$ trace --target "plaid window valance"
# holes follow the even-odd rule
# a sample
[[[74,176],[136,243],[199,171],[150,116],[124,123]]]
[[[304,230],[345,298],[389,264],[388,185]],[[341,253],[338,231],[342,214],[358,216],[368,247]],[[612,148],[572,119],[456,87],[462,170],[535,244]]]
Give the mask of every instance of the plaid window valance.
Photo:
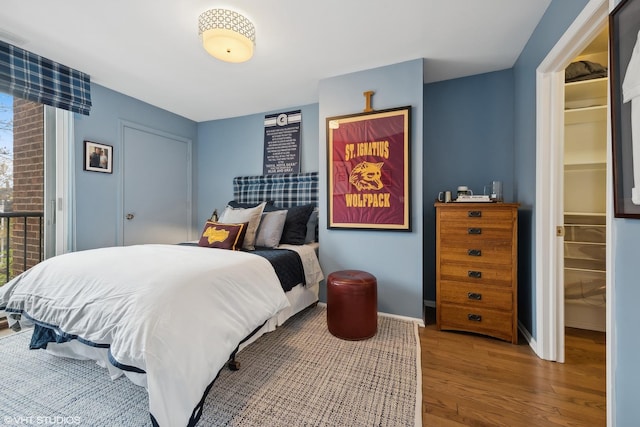
[[[17,97],[82,114],[88,115],[91,107],[90,84],[90,79],[88,75],[4,42],[0,40],[0,90]]]

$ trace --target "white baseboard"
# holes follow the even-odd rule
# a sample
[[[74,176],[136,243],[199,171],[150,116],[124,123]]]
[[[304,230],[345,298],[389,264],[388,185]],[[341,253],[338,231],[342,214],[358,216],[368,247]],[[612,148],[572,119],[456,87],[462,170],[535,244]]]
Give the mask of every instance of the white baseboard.
[[[382,312],[378,312],[378,315],[386,317],[390,317],[399,319],[400,320],[410,321],[416,323],[421,327],[425,327],[424,320],[422,319],[405,316],[386,313]],[[318,302],[318,306],[319,305],[327,307],[325,302]]]
[[[380,312],[378,312],[378,315],[386,317],[396,318],[400,320],[403,320],[412,322],[416,323],[421,327],[425,327],[424,320],[422,319],[405,316],[386,313]]]
[[[537,348],[537,344],[535,338],[533,338],[529,331],[528,331],[520,321],[518,321],[518,329],[522,334],[527,342],[534,352],[538,355]]]

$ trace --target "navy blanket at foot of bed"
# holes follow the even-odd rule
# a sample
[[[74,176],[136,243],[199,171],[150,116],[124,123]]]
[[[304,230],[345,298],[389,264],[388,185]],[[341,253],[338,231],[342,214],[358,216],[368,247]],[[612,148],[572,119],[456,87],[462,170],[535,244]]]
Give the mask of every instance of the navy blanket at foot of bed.
[[[252,253],[259,255],[267,259],[272,265],[281,283],[282,287],[285,292],[289,291],[298,284],[306,284],[304,269],[301,259],[298,253],[294,251],[286,249],[271,249],[257,247]]]

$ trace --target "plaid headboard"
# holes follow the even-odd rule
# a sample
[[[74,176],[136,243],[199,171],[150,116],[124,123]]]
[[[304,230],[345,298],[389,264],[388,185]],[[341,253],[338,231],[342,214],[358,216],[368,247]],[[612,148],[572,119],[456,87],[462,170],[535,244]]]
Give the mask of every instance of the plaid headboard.
[[[250,176],[242,176],[233,178],[233,188],[234,198],[237,202],[246,203],[256,203],[264,201],[273,201],[274,206],[287,207],[303,205],[312,203],[318,206],[318,172],[296,173]]]

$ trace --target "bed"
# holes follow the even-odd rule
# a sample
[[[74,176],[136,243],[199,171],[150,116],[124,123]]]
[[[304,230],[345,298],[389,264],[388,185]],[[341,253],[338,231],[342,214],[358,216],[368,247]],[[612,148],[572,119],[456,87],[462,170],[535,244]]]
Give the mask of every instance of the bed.
[[[31,348],[42,348],[57,356],[96,360],[114,378],[124,375],[148,391],[150,417],[154,425],[167,426],[195,425],[200,417],[203,403],[217,376],[241,348],[281,325],[291,316],[317,302],[319,282],[324,278],[317,257],[317,173],[238,177],[234,179],[234,198],[225,209],[219,221],[207,221],[198,241],[167,245],[154,244],[94,249],[61,255],[42,262],[0,288],[0,308],[6,311],[12,328],[33,327]]]

